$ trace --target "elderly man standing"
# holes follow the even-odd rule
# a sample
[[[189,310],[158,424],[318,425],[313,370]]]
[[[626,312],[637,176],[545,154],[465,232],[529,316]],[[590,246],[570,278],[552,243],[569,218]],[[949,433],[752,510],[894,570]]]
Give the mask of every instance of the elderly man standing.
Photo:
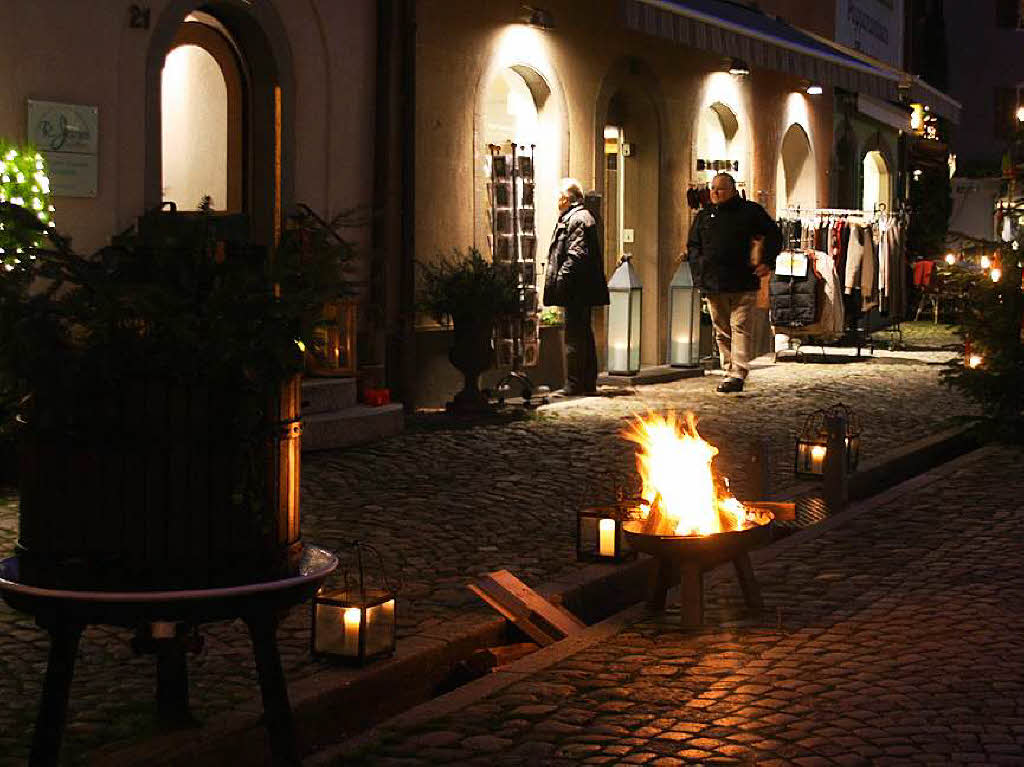
[[[734,178],[725,172],[715,176],[711,184],[711,204],[698,213],[691,227],[688,241],[687,258],[691,264],[695,282],[707,299],[719,349],[721,364],[728,377],[716,388],[720,393],[742,392],[749,370],[749,361],[752,348],[752,323],[760,277],[770,273],[770,265],[781,250],[782,238],[778,226],[758,203],[739,198]],[[753,244],[763,238],[763,248],[754,249]]]
[[[609,295],[604,275],[601,237],[595,218],[584,206],[584,194],[579,183],[566,177],[560,184],[558,202],[560,215],[552,236],[547,262],[543,301],[546,306],[565,306],[566,382],[563,392],[567,395],[592,394],[596,392],[597,364],[595,341],[591,323],[591,308],[609,303]]]

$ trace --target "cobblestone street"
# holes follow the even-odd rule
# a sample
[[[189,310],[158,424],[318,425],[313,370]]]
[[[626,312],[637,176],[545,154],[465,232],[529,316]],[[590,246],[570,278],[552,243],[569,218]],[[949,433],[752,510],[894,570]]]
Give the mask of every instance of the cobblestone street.
[[[867,461],[954,424],[956,417],[972,413],[974,408],[938,382],[940,354],[917,353],[914,359],[886,357],[846,364],[766,364],[760,360],[744,393],[727,397],[715,393],[713,376],[551,404],[524,420],[498,425],[449,428],[433,417],[415,417],[404,435],[364,447],[303,456],[302,530],[306,541],[333,548],[354,537],[376,544],[405,579],[400,608],[400,637],[455,620],[480,621],[492,615],[464,585],[482,572],[505,567],[533,586],[574,570],[574,510],[578,504],[606,499],[618,485],[634,481],[633,447],[618,436],[627,418],[650,409],[695,410],[703,436],[722,450],[717,467],[731,478],[741,499],[748,481],[742,472],[750,445],[767,438],[776,452],[776,490],[792,482],[792,439],[809,411],[842,400],[859,412],[864,426],[863,451]],[[724,635],[685,640],[679,657],[667,648],[684,639],[658,623],[648,623],[560,673],[563,680],[594,671],[607,699],[602,714],[618,721],[608,732],[587,729],[590,734],[644,739],[620,754],[604,752],[600,736],[589,741],[545,740],[546,756],[571,746],[566,755],[596,752],[609,757],[702,746],[671,740],[693,727],[735,714],[701,712],[716,699],[714,685],[733,679],[732,668],[759,669],[772,658],[759,653],[774,648],[791,663],[789,674],[808,674],[808,659],[854,681],[856,671],[884,679],[889,647],[917,633],[925,618],[946,623],[961,641],[976,626],[969,621],[988,603],[970,601],[975,587],[992,596],[1007,584],[957,586],[963,602],[939,609],[932,599],[901,609],[902,623],[855,629],[866,634],[847,671],[826,652],[831,642],[850,625],[837,621],[834,599],[861,622],[865,611],[896,609],[894,587],[907,575],[892,569],[895,561],[930,562],[923,550],[948,551],[960,543],[954,510],[971,499],[966,478],[955,496],[943,496],[942,537],[923,515],[937,498],[921,499],[918,516],[905,509],[893,510],[902,527],[872,527],[842,544],[840,556],[834,544],[765,578],[772,604],[785,604],[786,632],[752,628],[739,640]],[[97,745],[137,741],[153,732],[153,658],[132,656],[126,631],[92,627],[83,638],[73,689],[65,751],[68,763],[78,763]],[[0,617],[0,764],[23,764],[46,659],[46,637],[31,621],[3,606]],[[205,626],[206,651],[189,661],[193,709],[202,720],[259,698],[248,638],[240,623]],[[524,692],[515,707],[494,709],[466,722],[490,733],[492,714],[502,735],[518,748],[534,741],[532,719],[541,717],[566,736],[593,714],[575,706],[581,690],[559,681],[548,693]],[[280,630],[285,671],[291,681],[316,673],[321,666],[309,657],[309,612],[295,609]],[[1000,551],[1016,550],[986,525],[986,511],[966,505],[968,527],[978,535],[978,560],[1005,579],[1014,573],[982,555],[984,540]],[[0,508],[0,553],[12,553],[17,532],[16,499],[9,497]],[[648,718],[630,699],[663,694],[675,701]],[[771,727],[781,727],[801,712],[781,694]],[[1000,513],[999,531],[1014,529],[1013,503]],[[636,733],[641,726],[677,733],[660,739]],[[935,567],[975,572],[969,564],[935,560]],[[869,699],[881,688],[865,676],[859,689]],[[1003,456],[997,475],[1012,476],[1013,456]],[[1003,484],[996,491],[1012,502],[1013,488]],[[725,750],[743,745],[743,735],[721,745]],[[517,705],[540,706],[531,713],[512,713]],[[951,669],[966,663],[966,655],[948,660]],[[556,717],[545,706],[564,701]],[[937,584],[921,582],[922,597]],[[694,716],[668,714],[683,707]],[[966,674],[964,685],[982,683]],[[1007,653],[1016,640],[1006,633]],[[833,687],[819,691],[825,701]],[[603,666],[615,658],[615,670]]]
[[[422,727],[385,732],[380,743],[343,763],[387,766],[440,764],[515,765],[740,763],[762,765],[1023,764],[1024,756],[1024,513],[1019,501],[1024,484],[1018,471],[1024,455],[1017,449],[993,448],[960,461],[960,468],[924,487],[859,515],[783,550],[757,570],[767,605],[761,620],[743,615],[741,594],[730,577],[709,586],[708,628],[700,632],[681,632],[675,610],[641,620],[542,671],[519,678],[499,692]]]

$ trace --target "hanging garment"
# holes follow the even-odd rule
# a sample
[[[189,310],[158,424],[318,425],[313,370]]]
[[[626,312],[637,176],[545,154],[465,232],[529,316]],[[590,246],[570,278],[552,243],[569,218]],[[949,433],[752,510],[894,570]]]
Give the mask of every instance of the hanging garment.
[[[876,275],[878,270],[877,259],[872,240],[871,227],[858,224],[851,224],[845,264],[845,292],[850,296],[857,287],[861,292],[861,311],[866,312],[877,305],[877,284]]]
[[[812,268],[808,267],[804,276],[791,276],[778,273],[778,269],[773,272],[769,286],[770,298],[770,314],[772,326],[785,328],[799,328],[814,324],[818,319],[818,295],[819,279]],[[779,258],[788,258],[792,251],[781,253]]]
[[[878,225],[878,236],[876,240],[878,244],[878,260],[879,268],[877,282],[877,287],[879,298],[879,307],[882,312],[889,313],[891,308],[892,283],[890,252],[889,221],[880,221]]]
[[[835,262],[828,253],[821,251],[813,251],[809,254],[813,260],[814,269],[819,281],[819,317],[816,323],[797,329],[785,329],[788,334],[794,336],[812,336],[824,339],[835,338],[843,334],[845,322],[843,302],[842,284],[835,266]]]
[[[915,287],[928,287],[931,282],[932,272],[935,266],[935,262],[925,259],[917,261],[914,265],[914,270],[913,283]]]

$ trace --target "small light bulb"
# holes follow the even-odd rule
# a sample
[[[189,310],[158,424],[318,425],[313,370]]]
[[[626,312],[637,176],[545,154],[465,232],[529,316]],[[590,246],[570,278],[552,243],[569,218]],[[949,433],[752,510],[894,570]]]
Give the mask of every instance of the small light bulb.
[[[997,268],[993,268],[990,273],[991,278],[993,282],[998,282],[1001,277],[1001,269]]]
[[[986,255],[982,255],[980,262],[982,269],[989,269],[991,266],[991,259]]]
[[[956,264],[956,258],[954,254],[950,253],[945,256],[945,262],[950,265]]]

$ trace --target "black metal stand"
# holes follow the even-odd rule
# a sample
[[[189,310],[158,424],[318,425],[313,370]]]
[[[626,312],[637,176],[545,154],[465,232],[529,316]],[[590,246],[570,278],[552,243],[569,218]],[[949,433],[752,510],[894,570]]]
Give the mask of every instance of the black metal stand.
[[[97,624],[130,627],[150,623],[171,629],[153,639],[157,661],[157,709],[162,722],[179,726],[193,723],[189,708],[187,662],[179,624],[195,625],[241,617],[248,627],[255,657],[274,767],[300,767],[301,762],[285,680],[275,636],[280,619],[292,606],[308,600],[337,565],[336,556],[322,549],[307,545],[297,577],[234,587],[187,591],[145,592],[92,592],[40,588],[19,582],[17,557],[0,562],[0,591],[11,608],[34,616],[38,625],[49,632],[51,640],[47,670],[29,758],[29,767],[57,767],[65,725],[70,689],[81,635],[86,625]]]

